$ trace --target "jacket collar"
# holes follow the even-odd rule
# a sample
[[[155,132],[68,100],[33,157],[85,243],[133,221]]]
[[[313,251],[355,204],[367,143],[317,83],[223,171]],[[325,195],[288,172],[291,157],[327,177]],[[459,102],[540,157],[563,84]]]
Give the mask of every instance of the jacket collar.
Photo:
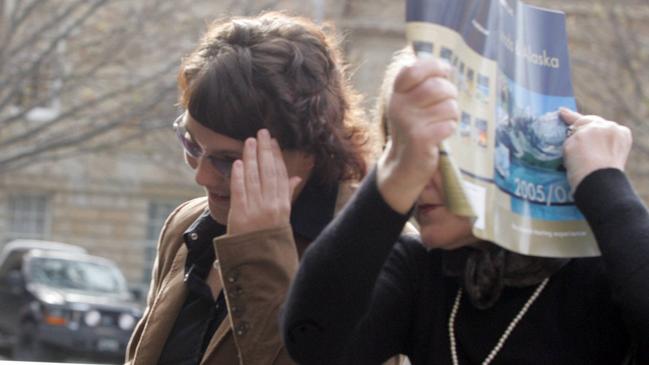
[[[170,271],[163,281],[155,301],[151,305],[148,323],[144,329],[141,337],[141,341],[136,352],[135,357],[138,364],[153,364],[158,362],[164,343],[160,343],[160,339],[166,340],[174,324],[173,318],[177,316],[187,296],[187,290],[184,280],[184,266],[187,256],[187,249],[185,245],[180,245],[179,249],[173,261]]]
[[[339,185],[329,186],[310,178],[304,188],[292,206],[290,221],[294,233],[310,241],[315,240],[319,234],[333,218],[338,206]],[[207,246],[201,238],[202,236],[215,237],[225,234],[226,227],[214,221],[209,214],[207,208],[183,233],[184,240],[189,250],[189,258],[188,263],[193,263],[204,254],[202,247]],[[184,269],[186,273],[189,269],[191,264]],[[191,237],[198,237],[197,241]]]
[[[333,186],[329,186],[322,184],[314,179],[309,179],[302,191],[292,206],[290,220],[292,228],[295,234],[305,239],[309,242],[315,240],[320,233],[333,218],[336,208],[337,197],[339,188],[337,184]]]

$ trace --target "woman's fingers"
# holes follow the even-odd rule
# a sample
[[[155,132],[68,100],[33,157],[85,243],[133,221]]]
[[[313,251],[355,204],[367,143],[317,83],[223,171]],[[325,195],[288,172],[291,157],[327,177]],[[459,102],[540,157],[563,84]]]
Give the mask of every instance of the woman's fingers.
[[[230,176],[230,208],[228,220],[228,228],[229,232],[235,232],[240,229],[241,219],[246,214],[247,202],[244,175],[244,171],[243,162],[240,160],[236,160],[233,164]]]
[[[417,61],[413,64],[405,67],[399,73],[396,78],[393,87],[394,93],[406,93],[410,91],[427,79],[433,77],[446,77],[450,74],[451,68],[446,62],[436,59],[426,59]]]
[[[447,119],[447,120],[431,123],[426,129],[426,135],[427,139],[431,145],[438,146],[443,141],[451,136],[454,132],[457,126],[457,119]]]
[[[248,138],[245,142],[243,154],[244,176],[244,183],[248,205],[256,204],[262,200],[261,184],[259,175],[259,171],[257,153],[257,141],[253,138]]]
[[[459,121],[460,115],[459,107],[456,98],[450,98],[424,109],[421,109],[420,113],[422,114],[421,117],[426,119],[431,125],[437,122],[442,122],[450,120]]]
[[[578,120],[583,117],[583,115],[577,112],[567,108],[563,107],[559,109],[560,115],[560,116],[564,122],[565,122],[570,125],[572,125]]]
[[[276,139],[273,138],[271,141],[272,150],[275,161],[276,172],[277,178],[281,181],[288,179],[288,173],[284,161],[281,149]]]
[[[423,108],[433,106],[449,99],[455,99],[458,95],[457,87],[447,79],[442,77],[437,76],[428,78],[423,81],[407,93],[402,93],[405,97],[409,98],[411,103],[416,107]]]
[[[230,192],[231,206],[233,205],[242,206],[246,199],[245,181],[244,180],[243,163],[241,160],[237,160],[233,163],[230,178]]]
[[[284,204],[283,208],[288,208],[290,211],[290,205],[291,201],[292,193],[290,186],[288,175],[286,167],[281,150],[277,141],[274,138],[271,142],[272,146],[272,151],[275,161],[276,174],[277,182],[277,200],[280,204]]]
[[[290,214],[291,197],[295,187],[300,183],[300,178],[288,178],[286,168],[281,150],[276,140],[272,139],[267,129],[261,129],[257,135],[257,139],[251,137],[244,142],[243,161],[237,160],[233,165],[231,176],[231,197],[230,216],[228,222],[228,233],[233,234],[243,233],[277,226],[289,222]]]
[[[577,112],[567,108],[560,108],[560,115],[563,120],[568,124],[572,126],[573,130],[573,135],[576,129],[584,125],[594,122],[606,122],[606,120],[598,116],[594,115],[583,115]]]
[[[293,176],[295,177],[291,177],[289,181],[289,198],[293,198],[292,197],[298,185],[302,182],[302,178],[297,176]],[[289,203],[290,205],[290,201],[289,199]]]
[[[259,130],[257,135],[258,139],[258,150],[257,148],[259,169],[261,192],[264,200],[275,200],[278,194],[277,189],[278,191],[277,163],[272,144],[269,132],[265,129]]]
[[[629,129],[615,122],[606,120],[597,116],[583,116],[574,112],[567,112],[561,111],[562,118],[573,127],[573,132],[566,140],[564,146],[564,163],[566,167],[568,180],[574,191],[583,179],[591,173],[599,169],[610,168],[624,169],[632,143],[632,137]]]

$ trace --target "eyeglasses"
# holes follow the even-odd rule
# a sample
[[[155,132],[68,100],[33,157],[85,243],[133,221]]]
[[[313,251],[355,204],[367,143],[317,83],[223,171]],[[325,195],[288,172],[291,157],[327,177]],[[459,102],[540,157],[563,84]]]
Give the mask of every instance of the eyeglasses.
[[[197,160],[204,157],[211,163],[212,167],[225,177],[229,178],[231,173],[232,165],[236,159],[219,157],[207,155],[200,145],[193,141],[191,136],[187,130],[183,121],[184,114],[181,114],[173,123],[173,127],[178,138],[183,147],[184,151],[188,156]]]

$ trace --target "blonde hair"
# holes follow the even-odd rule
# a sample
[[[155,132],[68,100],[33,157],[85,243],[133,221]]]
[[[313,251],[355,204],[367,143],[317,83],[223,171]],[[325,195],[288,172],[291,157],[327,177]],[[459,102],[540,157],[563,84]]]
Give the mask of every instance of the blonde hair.
[[[376,126],[378,126],[378,138],[384,147],[390,134],[388,116],[387,111],[388,103],[393,91],[393,85],[397,75],[402,68],[413,63],[416,59],[411,47],[407,46],[395,52],[392,57],[391,61],[386,68],[380,89],[378,98],[374,110],[372,118]]]

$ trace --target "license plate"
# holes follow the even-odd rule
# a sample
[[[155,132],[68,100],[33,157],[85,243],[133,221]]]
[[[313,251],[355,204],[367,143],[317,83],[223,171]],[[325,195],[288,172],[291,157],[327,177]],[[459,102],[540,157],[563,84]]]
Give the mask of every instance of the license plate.
[[[107,352],[115,352],[119,350],[119,343],[117,340],[108,338],[102,338],[98,340],[97,345],[97,349],[98,351]]]

